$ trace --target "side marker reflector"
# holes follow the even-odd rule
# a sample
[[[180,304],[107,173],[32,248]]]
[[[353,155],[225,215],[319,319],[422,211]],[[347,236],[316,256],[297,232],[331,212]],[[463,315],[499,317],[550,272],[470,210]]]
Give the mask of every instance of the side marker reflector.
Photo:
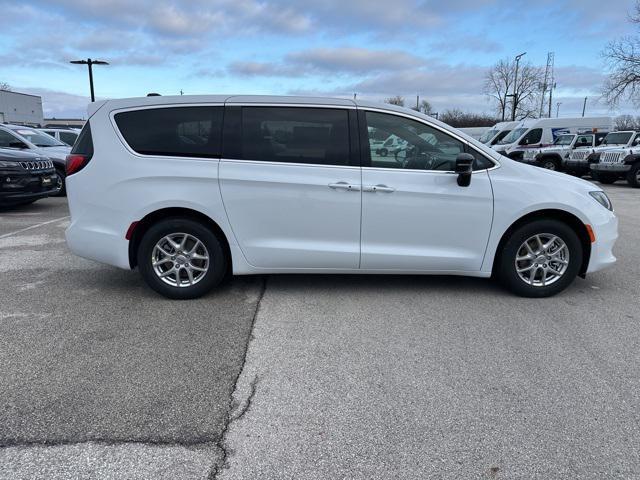
[[[135,222],[132,222],[127,231],[125,235],[125,239],[127,240],[131,240],[133,234],[136,227],[139,222],[137,221],[133,221]]]
[[[595,234],[590,224],[585,224],[585,226],[589,235],[589,236],[591,243],[595,243],[596,239]]]

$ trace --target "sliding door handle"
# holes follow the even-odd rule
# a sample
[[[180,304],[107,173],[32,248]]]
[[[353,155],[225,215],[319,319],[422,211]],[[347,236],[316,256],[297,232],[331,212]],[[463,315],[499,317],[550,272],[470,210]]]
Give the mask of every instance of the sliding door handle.
[[[352,185],[346,182],[337,182],[335,183],[331,183],[327,186],[332,189],[337,190],[358,191],[360,190],[360,187],[356,185]]]

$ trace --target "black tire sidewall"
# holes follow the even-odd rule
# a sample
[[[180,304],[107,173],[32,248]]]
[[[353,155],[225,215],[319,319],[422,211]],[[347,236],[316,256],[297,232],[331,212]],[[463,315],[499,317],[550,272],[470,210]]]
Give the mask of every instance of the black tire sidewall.
[[[174,218],[170,218],[161,221],[150,227],[145,233],[139,244],[137,254],[138,268],[146,283],[155,291],[166,297],[174,299],[190,299],[197,298],[207,293],[221,283],[226,271],[226,258],[220,241],[212,231],[204,225],[195,220]],[[209,269],[204,278],[195,285],[188,287],[174,287],[163,282],[154,272],[151,260],[153,249],[158,241],[166,235],[179,232],[191,234],[203,242],[210,256]]]
[[[51,196],[57,197],[61,197],[66,196],[66,183],[65,185],[66,176],[65,172],[58,168],[55,169],[56,175],[60,178],[61,184],[61,189],[57,192]]]
[[[579,238],[575,231],[567,224],[555,219],[540,219],[524,225],[515,230],[506,241],[502,249],[498,263],[498,278],[508,289],[521,296],[533,298],[540,298],[554,295],[562,291],[572,283],[579,272],[583,259],[583,249]],[[535,287],[527,284],[518,276],[515,266],[515,259],[518,250],[525,240],[537,234],[547,233],[559,236],[566,243],[570,256],[570,263],[562,278],[547,287]]]
[[[640,188],[640,184],[637,179],[637,175],[640,170],[640,163],[635,163],[631,168],[627,175],[627,180],[630,186],[634,187],[635,188]]]
[[[547,159],[542,161],[542,168],[554,171],[558,171],[558,167],[556,161]],[[552,165],[553,167],[554,168],[549,168],[545,165]]]

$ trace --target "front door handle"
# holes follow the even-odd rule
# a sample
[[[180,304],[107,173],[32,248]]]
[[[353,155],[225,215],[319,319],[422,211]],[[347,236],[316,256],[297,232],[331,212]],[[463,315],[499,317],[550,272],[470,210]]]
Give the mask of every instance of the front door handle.
[[[379,185],[369,186],[364,186],[362,191],[375,193],[376,192],[390,193],[395,192],[395,188],[382,184],[377,184]]]
[[[354,191],[358,191],[360,190],[359,186],[355,186],[350,184],[346,182],[340,181],[342,182],[331,183],[327,186],[332,189],[336,190],[337,189],[341,190]]]

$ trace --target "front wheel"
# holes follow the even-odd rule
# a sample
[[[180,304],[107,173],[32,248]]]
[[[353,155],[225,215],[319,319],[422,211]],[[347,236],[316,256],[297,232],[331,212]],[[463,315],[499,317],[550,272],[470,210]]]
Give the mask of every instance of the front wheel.
[[[614,174],[603,173],[601,172],[595,172],[597,173],[592,173],[592,177],[596,176],[595,177],[594,179],[600,183],[608,185],[614,183],[618,180],[618,176]]]
[[[57,197],[66,196],[66,190],[65,181],[66,177],[65,172],[58,168],[56,168],[56,177],[54,181],[56,186],[56,190],[50,195]]]
[[[174,299],[192,299],[202,296],[218,285],[224,277],[226,270],[226,260],[221,242],[210,229],[198,222],[190,219],[170,218],[156,223],[145,233],[140,243],[137,254],[138,266],[145,281],[152,289],[166,297]]]
[[[627,180],[630,186],[636,188],[640,188],[640,162],[633,165],[631,169],[627,175]]]
[[[520,296],[536,298],[552,296],[562,291],[570,285],[578,274],[583,258],[582,246],[579,237],[573,229],[561,221],[550,219],[540,219],[522,226],[513,232],[504,245],[497,262],[497,276],[508,289]]]
[[[558,171],[558,166],[556,162],[556,161],[550,159],[546,159],[542,161],[541,166],[542,168],[554,171]]]

